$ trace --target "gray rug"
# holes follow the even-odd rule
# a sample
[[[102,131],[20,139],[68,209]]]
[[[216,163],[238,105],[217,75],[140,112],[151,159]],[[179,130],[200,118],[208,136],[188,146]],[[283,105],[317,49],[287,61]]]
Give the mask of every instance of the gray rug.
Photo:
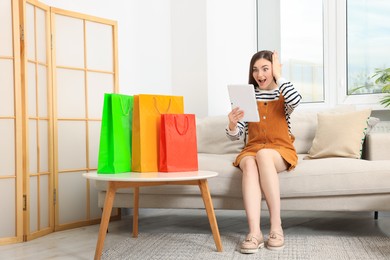
[[[271,251],[264,248],[259,250],[258,254],[244,255],[239,252],[240,243],[244,239],[244,235],[236,234],[227,234],[221,235],[223,247],[223,252],[217,252],[213,238],[211,234],[181,234],[175,233],[155,234],[149,234],[141,233],[138,238],[126,238],[118,244],[108,249],[103,252],[102,259],[201,259],[304,259],[330,259],[334,260],[339,259],[390,259],[390,238],[374,236],[366,237],[354,237],[314,236],[296,235],[286,236],[286,247],[280,251]]]

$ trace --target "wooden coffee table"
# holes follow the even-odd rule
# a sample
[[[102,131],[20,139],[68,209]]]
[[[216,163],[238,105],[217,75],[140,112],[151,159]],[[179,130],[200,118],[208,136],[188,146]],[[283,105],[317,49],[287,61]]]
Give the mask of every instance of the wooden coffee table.
[[[217,251],[222,252],[222,245],[209,189],[207,179],[217,176],[219,173],[208,171],[193,171],[191,172],[172,172],[168,173],[164,172],[147,172],[143,173],[137,172],[131,172],[115,174],[97,174],[97,172],[90,172],[83,174],[84,177],[93,180],[108,181],[108,186],[101,221],[95,255],[95,259],[100,259],[103,249],[109,221],[116,192],[116,189],[133,187],[134,189],[133,227],[133,238],[138,236],[139,190],[139,188],[143,186],[178,185],[195,185],[199,186],[202,197],[211,228],[214,239],[216,245]]]

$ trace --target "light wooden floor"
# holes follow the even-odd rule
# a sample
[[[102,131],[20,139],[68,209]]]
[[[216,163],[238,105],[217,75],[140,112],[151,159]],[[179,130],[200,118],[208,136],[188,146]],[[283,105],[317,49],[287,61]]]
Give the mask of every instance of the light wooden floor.
[[[389,212],[379,213],[379,220],[374,220],[372,212],[357,213],[337,212],[312,212],[284,211],[282,215],[284,230],[285,234],[313,234],[336,235],[371,236],[390,236],[390,216]],[[27,242],[10,245],[0,246],[0,259],[37,259],[41,260],[48,259],[93,259],[96,244],[99,225],[91,226],[58,232]],[[139,222],[139,232],[154,233],[211,233],[205,210],[163,209],[140,209]],[[247,231],[247,225],[244,211],[234,210],[215,210],[220,233],[237,232],[245,235]],[[128,214],[119,221],[111,222],[105,243],[106,249],[126,237],[131,236],[132,226],[132,218]],[[266,235],[269,230],[268,212],[264,211],[262,215],[262,230]]]

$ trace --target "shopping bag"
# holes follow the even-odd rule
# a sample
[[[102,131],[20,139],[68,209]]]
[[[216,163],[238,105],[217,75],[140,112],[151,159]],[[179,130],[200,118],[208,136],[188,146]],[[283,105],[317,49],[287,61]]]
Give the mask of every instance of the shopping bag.
[[[104,101],[101,128],[98,161],[98,166],[97,173],[113,173],[128,172],[132,170],[131,164],[132,148],[131,140],[132,131],[133,96],[129,96],[120,94],[104,94]]]
[[[196,130],[195,115],[191,114],[163,114],[161,117],[160,142],[159,151],[159,171],[164,172],[193,171],[198,171],[198,160],[197,147]]]
[[[158,171],[158,155],[159,133],[161,114],[180,114],[184,113],[184,105],[182,96],[149,95],[146,94],[134,95],[133,125],[132,148],[132,170],[136,172],[154,172]]]

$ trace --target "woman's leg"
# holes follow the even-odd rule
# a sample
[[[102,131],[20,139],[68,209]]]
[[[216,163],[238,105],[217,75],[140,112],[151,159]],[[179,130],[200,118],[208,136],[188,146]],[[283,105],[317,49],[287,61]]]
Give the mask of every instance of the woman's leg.
[[[270,231],[282,231],[281,222],[281,217],[280,196],[280,192],[278,172],[283,171],[287,169],[287,164],[278,152],[272,149],[262,149],[257,152],[256,157],[257,165],[260,177],[260,184],[267,203],[270,214],[270,225],[271,223]]]
[[[242,180],[242,187],[244,207],[246,212],[247,219],[249,228],[249,234],[259,238],[261,237],[260,224],[261,197],[261,192],[259,180],[259,176],[257,164],[254,156],[247,156],[242,159],[240,163],[240,167],[243,173]]]

